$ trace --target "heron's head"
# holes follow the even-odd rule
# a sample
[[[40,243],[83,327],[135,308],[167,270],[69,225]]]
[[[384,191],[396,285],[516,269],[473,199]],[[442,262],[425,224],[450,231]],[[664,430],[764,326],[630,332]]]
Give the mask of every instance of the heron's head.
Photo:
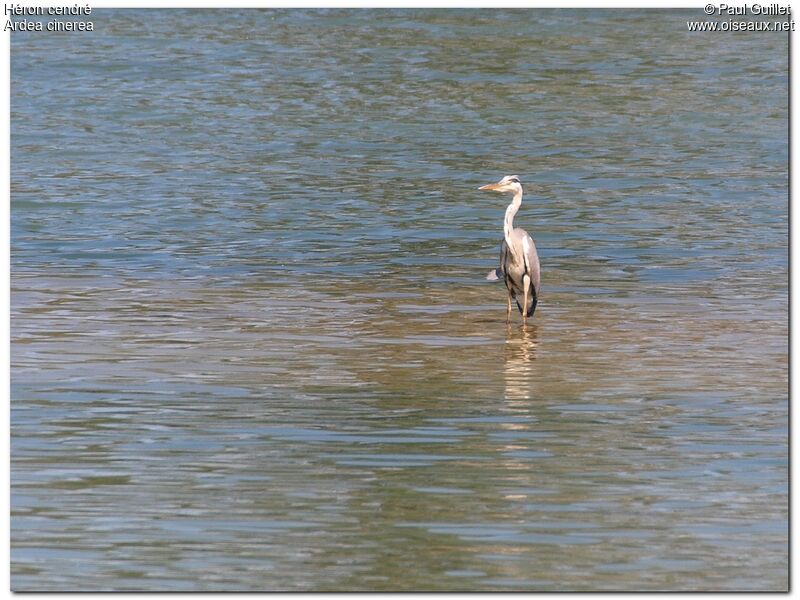
[[[510,192],[517,193],[521,191],[522,187],[518,176],[514,175],[510,175],[502,178],[499,182],[482,186],[477,189],[484,190],[488,190],[502,192]]]

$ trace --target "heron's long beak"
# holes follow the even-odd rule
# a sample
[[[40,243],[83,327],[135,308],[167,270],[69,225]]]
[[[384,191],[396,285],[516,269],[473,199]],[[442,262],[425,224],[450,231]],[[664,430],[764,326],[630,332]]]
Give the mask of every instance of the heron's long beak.
[[[481,190],[495,190],[499,188],[501,184],[497,183],[493,183],[495,184],[489,184],[482,186],[477,189]]]

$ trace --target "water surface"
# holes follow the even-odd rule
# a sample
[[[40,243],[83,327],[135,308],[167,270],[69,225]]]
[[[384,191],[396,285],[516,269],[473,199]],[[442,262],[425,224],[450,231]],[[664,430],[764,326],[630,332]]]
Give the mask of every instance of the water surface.
[[[23,590],[786,590],[788,585],[788,251],[787,36],[775,34],[689,34],[685,22],[695,11],[423,10],[97,10],[93,34],[12,34],[11,94],[12,338],[12,587]],[[542,298],[532,323],[505,325],[505,289],[482,278],[497,262],[506,197],[475,189],[506,174],[519,174],[528,191],[517,221],[534,235],[542,261]]]

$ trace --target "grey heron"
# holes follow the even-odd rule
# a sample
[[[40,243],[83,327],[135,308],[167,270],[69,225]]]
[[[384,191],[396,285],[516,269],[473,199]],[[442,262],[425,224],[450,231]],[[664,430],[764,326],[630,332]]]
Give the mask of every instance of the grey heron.
[[[510,322],[512,306],[512,300],[516,300],[517,305],[523,318],[523,324],[527,323],[527,318],[533,315],[539,298],[540,286],[540,266],[537,251],[532,237],[522,228],[514,228],[513,220],[521,205],[523,194],[523,189],[518,176],[510,175],[502,178],[499,182],[482,186],[478,189],[514,193],[513,200],[506,209],[504,223],[504,240],[501,246],[500,263],[499,268],[491,270],[485,279],[493,281],[503,278],[508,291],[507,317],[506,322]]]

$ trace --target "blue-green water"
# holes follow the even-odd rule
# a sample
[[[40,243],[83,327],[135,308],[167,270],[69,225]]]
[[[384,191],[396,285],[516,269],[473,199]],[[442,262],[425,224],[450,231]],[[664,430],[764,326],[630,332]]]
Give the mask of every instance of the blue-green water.
[[[788,142],[788,48],[785,34],[691,34],[685,26],[699,11],[569,10],[94,10],[92,33],[13,33],[11,42],[12,464],[11,576],[14,590],[781,590],[788,587]],[[505,326],[505,290],[482,279],[497,260],[507,198],[475,189],[508,174],[519,174],[528,191],[516,222],[534,235],[542,261],[542,297],[532,324]]]

